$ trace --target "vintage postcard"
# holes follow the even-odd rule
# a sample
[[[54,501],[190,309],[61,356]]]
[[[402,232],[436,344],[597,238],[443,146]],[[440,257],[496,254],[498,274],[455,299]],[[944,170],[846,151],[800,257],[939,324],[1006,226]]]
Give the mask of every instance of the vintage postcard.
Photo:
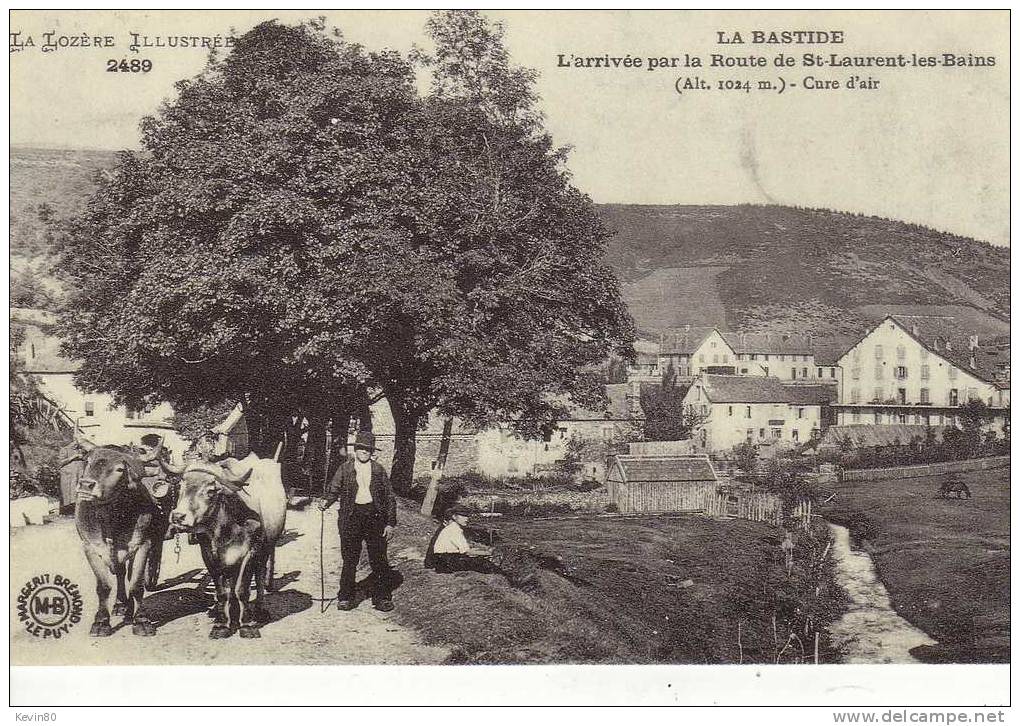
[[[85,687],[109,666],[191,666],[302,666],[253,693],[254,703],[286,703],[324,667],[386,665],[431,689],[393,694],[393,702],[484,702],[485,678],[523,678],[495,701],[546,702],[958,706],[982,724],[1010,699],[1010,20],[1009,11],[560,11],[28,10],[10,12],[10,647],[13,704],[190,703],[196,692],[140,689],[101,696]],[[455,668],[451,665],[571,666],[562,670]],[[315,702],[358,700],[320,686]],[[476,684],[454,695],[444,673]],[[229,704],[236,691],[201,696]]]

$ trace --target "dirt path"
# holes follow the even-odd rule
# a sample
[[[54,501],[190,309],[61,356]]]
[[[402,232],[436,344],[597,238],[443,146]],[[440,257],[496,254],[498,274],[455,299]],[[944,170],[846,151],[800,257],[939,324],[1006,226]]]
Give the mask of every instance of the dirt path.
[[[444,662],[449,653],[444,649],[426,645],[416,632],[398,623],[397,612],[382,614],[365,601],[353,612],[340,613],[334,606],[324,614],[313,598],[319,598],[319,553],[320,512],[314,510],[289,513],[283,544],[276,551],[276,576],[280,591],[268,594],[266,605],[274,619],[261,629],[262,638],[209,640],[210,621],[204,611],[211,601],[200,591],[202,567],[198,546],[189,545],[183,536],[179,563],[170,540],[164,548],[160,590],[147,594],[146,601],[160,625],[156,637],[135,637],[129,628],[118,628],[110,638],[90,638],[88,633],[97,603],[93,576],[83,556],[72,518],[64,518],[46,525],[21,528],[11,532],[11,579],[12,601],[30,578],[47,573],[64,576],[79,585],[84,599],[84,618],[59,640],[42,639],[28,633],[18,618],[14,601],[11,605],[11,665],[58,664],[62,665],[201,664],[237,665],[248,664],[428,664]],[[335,512],[326,512],[326,597],[334,595],[340,561]],[[391,548],[391,564],[399,570],[420,566],[420,553],[397,540]],[[394,596],[400,608],[400,590]],[[113,618],[115,628],[121,619]]]

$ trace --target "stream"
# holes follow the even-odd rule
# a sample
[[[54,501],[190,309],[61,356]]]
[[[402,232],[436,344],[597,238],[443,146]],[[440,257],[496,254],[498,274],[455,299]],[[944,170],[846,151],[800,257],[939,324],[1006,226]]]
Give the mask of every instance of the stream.
[[[849,593],[850,601],[846,614],[828,628],[834,645],[845,647],[845,662],[858,664],[885,663],[917,663],[922,662],[910,655],[910,650],[920,645],[933,645],[936,641],[898,615],[892,607],[888,592],[877,576],[874,564],[869,553],[852,548],[848,528],[829,523],[833,539],[833,551],[837,582]]]

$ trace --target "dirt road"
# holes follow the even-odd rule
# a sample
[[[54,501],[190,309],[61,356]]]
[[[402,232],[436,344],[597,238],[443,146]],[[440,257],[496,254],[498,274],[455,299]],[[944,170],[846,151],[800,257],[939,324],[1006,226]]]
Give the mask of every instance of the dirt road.
[[[382,614],[365,601],[354,611],[341,613],[334,607],[320,614],[319,598],[319,511],[288,511],[287,527],[276,555],[276,579],[280,591],[267,594],[266,605],[274,620],[261,628],[261,639],[240,639],[236,634],[224,640],[209,640],[210,620],[204,612],[212,600],[202,591],[202,565],[198,548],[183,537],[179,563],[170,540],[164,548],[160,589],[146,595],[146,602],[159,626],[156,637],[133,636],[130,627],[118,628],[119,616],[112,619],[116,632],[109,638],[90,638],[88,633],[97,603],[94,577],[84,558],[72,518],[11,531],[11,665],[57,664],[61,665],[200,664],[234,665],[339,664],[430,664],[443,662],[449,654],[445,649],[426,645],[416,632],[398,623],[397,612]],[[27,581],[47,573],[64,576],[78,585],[84,598],[83,619],[59,640],[32,636],[18,619],[14,600]],[[340,558],[335,512],[326,512],[325,540],[327,597],[335,594]],[[391,564],[398,570],[421,567],[421,552],[397,539],[391,548]],[[400,608],[400,590],[394,595]]]

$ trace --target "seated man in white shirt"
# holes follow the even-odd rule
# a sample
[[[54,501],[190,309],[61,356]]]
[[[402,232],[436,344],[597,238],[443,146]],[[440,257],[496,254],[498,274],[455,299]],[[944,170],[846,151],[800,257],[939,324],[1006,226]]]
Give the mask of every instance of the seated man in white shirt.
[[[467,570],[486,573],[496,573],[500,571],[487,559],[493,550],[487,546],[469,543],[464,533],[464,528],[468,523],[468,512],[460,508],[453,508],[445,514],[442,524],[432,538],[425,556],[425,568],[432,568],[441,573]]]

